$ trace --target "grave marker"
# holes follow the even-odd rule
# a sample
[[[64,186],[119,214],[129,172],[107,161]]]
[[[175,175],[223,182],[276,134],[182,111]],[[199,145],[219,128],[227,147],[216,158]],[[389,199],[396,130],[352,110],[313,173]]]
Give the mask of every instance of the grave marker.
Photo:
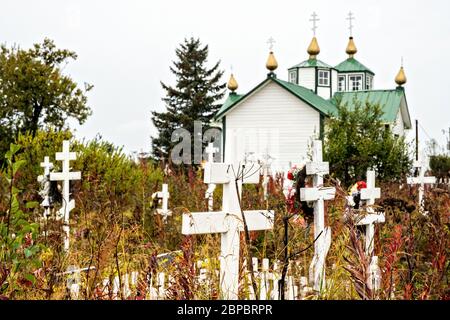
[[[63,148],[62,152],[57,152],[55,157],[57,161],[62,161],[62,172],[54,172],[50,173],[50,181],[62,181],[62,208],[58,212],[58,219],[64,218],[64,222],[63,229],[65,233],[64,244],[64,249],[66,252],[69,250],[70,238],[69,215],[71,210],[75,209],[75,201],[72,199],[70,199],[70,180],[81,180],[81,172],[71,172],[69,162],[72,160],[76,160],[76,152],[70,152],[70,142],[67,140],[63,140]]]
[[[325,261],[331,242],[331,231],[330,227],[325,227],[324,205],[324,201],[333,199],[336,191],[334,187],[323,187],[323,175],[329,174],[329,162],[322,162],[322,140],[313,140],[312,162],[306,163],[306,173],[313,176],[313,187],[300,189],[300,197],[301,201],[309,201],[314,202],[314,239],[316,239],[314,246],[314,256],[310,266],[310,282],[313,284],[314,290],[319,291],[325,286]]]
[[[418,195],[419,207],[421,212],[425,214],[424,209],[423,198],[426,184],[436,184],[436,177],[432,176],[425,176],[426,170],[428,166],[428,161],[422,156],[420,161],[414,161],[413,167],[419,169],[419,177],[407,177],[407,184],[412,185],[419,185]]]
[[[247,226],[249,231],[256,231],[272,229],[273,225],[274,212],[267,210],[246,210],[242,216],[239,200],[243,183],[259,183],[259,168],[254,168],[254,165],[234,165],[223,163],[206,163],[204,170],[204,183],[223,184],[223,196],[222,211],[216,212],[204,212],[184,213],[182,224],[182,235],[221,233],[220,277],[221,291],[224,299],[238,299],[239,261],[240,237],[240,232],[245,230],[243,220],[245,218]]]
[[[45,174],[38,176],[37,181],[40,183],[41,189],[39,193],[43,199],[43,200],[40,205],[44,208],[44,219],[47,219],[47,217],[50,213],[50,205],[51,207],[50,198],[50,170],[54,167],[52,162],[49,161],[49,157],[45,155],[44,160],[44,162],[41,162],[40,165],[44,169],[44,173]]]

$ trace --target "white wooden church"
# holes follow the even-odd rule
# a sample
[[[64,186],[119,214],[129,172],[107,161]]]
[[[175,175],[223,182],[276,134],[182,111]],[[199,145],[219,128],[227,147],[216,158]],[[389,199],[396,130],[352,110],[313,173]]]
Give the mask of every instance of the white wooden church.
[[[306,159],[311,141],[322,136],[324,129],[324,119],[336,114],[338,101],[349,108],[353,108],[355,101],[363,105],[367,102],[380,105],[384,113],[383,120],[396,135],[404,135],[406,130],[412,127],[404,87],[406,79],[402,65],[395,79],[398,87],[391,89],[373,89],[373,82],[375,73],[355,58],[357,51],[352,35],[350,36],[346,50],[349,57],[334,67],[318,59],[320,49],[315,34],[307,50],[308,58],[288,69],[288,81],[279,79],[274,71],[277,69],[278,65],[271,48],[266,66],[269,71],[268,76],[247,93],[236,93],[238,85],[232,73],[228,83],[229,95],[214,118],[222,130],[221,150],[223,161],[240,161],[250,154],[259,155],[270,155],[273,159],[272,168],[284,169],[292,164],[302,162]],[[351,15],[350,18],[350,34],[351,34]]]

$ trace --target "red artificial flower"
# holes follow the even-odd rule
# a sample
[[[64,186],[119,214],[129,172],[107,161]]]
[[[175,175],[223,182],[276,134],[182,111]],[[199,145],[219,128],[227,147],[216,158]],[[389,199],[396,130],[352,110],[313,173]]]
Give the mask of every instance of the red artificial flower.
[[[287,178],[290,180],[294,180],[294,176],[292,172],[290,170],[287,175]]]
[[[367,188],[366,182],[364,181],[358,181],[357,184],[357,189],[360,190],[364,188]]]

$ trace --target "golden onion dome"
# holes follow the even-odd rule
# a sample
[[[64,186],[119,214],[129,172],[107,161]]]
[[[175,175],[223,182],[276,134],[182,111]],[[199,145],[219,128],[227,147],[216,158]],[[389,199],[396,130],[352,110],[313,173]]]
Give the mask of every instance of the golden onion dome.
[[[406,77],[403,66],[402,66],[399,71],[395,78],[395,82],[400,86],[401,86],[407,82],[407,78]]]
[[[227,85],[228,89],[232,91],[233,92],[238,88],[238,84],[233,74],[231,74]]]
[[[310,59],[315,59],[316,57],[320,52],[320,48],[317,41],[316,37],[313,37],[309,46],[307,50],[307,52],[310,56]]]
[[[270,51],[266,64],[266,68],[270,71],[272,72],[277,69],[278,65],[277,61],[272,51]]]
[[[349,38],[348,46],[347,44],[346,52],[349,56],[351,58],[357,53],[357,49],[353,40],[353,38],[351,35]]]

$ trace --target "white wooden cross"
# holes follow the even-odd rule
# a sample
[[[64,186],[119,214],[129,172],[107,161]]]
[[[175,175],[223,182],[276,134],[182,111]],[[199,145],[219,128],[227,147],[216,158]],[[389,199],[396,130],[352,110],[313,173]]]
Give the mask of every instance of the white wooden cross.
[[[41,189],[39,193],[42,196],[43,200],[40,205],[44,208],[44,219],[46,219],[50,212],[50,198],[49,200],[50,192],[50,170],[54,167],[52,162],[49,161],[49,157],[45,155],[44,160],[44,162],[41,162],[40,165],[44,169],[44,173],[43,175],[39,175],[37,179],[38,181],[41,185]]]
[[[208,199],[208,211],[213,211],[213,194],[216,187],[215,183],[210,183],[205,193],[205,199]],[[214,161],[214,153],[218,152],[220,150],[219,149],[213,146],[213,143],[209,143],[207,148],[205,150],[208,156],[208,163],[213,163]]]
[[[331,244],[331,231],[330,227],[325,227],[324,206],[324,201],[334,199],[336,189],[333,187],[323,187],[323,175],[329,174],[329,162],[322,162],[322,140],[313,140],[312,162],[306,163],[306,173],[309,175],[314,175],[313,182],[313,187],[300,189],[300,195],[301,201],[310,201],[314,202],[314,239],[317,239],[314,244],[314,256],[310,266],[309,277],[315,291],[321,291],[325,286],[325,260]]]
[[[157,209],[156,213],[162,216],[164,222],[166,222],[167,218],[167,216],[171,215],[171,210],[168,209],[168,200],[170,196],[170,194],[168,190],[168,184],[163,184],[162,187],[162,191],[155,192],[152,196],[152,198],[157,197],[162,200],[162,207]]]
[[[204,183],[223,184],[223,196],[222,211],[216,212],[204,212],[184,213],[182,221],[182,234],[186,235],[197,234],[204,234],[221,233],[220,275],[221,293],[224,299],[234,300],[238,298],[239,264],[240,232],[244,230],[243,217],[245,220],[249,231],[268,230],[273,228],[274,211],[265,210],[254,210],[244,211],[244,217],[242,216],[239,200],[242,189],[242,183],[250,183],[255,184],[259,183],[259,168],[252,164],[247,163],[246,165],[239,164],[235,165],[223,163],[207,163],[204,168]]]
[[[380,188],[375,187],[375,171],[371,170],[367,170],[367,186],[368,187],[361,189],[361,200],[365,201],[367,214],[363,218],[357,219],[356,224],[365,226],[365,248],[366,254],[371,258],[373,254],[373,244],[375,232],[375,223],[385,223],[385,218],[384,213],[375,213],[375,212],[372,206],[375,204],[375,199],[381,198],[381,192]]]
[[[428,166],[428,162],[422,155],[421,160],[417,161],[414,162],[413,167],[419,169],[419,176],[417,177],[408,177],[407,179],[407,183],[411,185],[418,184],[419,186],[418,195],[419,207],[421,212],[424,213],[424,206],[423,199],[425,188],[425,184],[432,184],[436,183],[436,177],[432,176],[425,176],[426,169]]]
[[[75,208],[75,201],[70,199],[70,180],[81,180],[81,172],[71,172],[69,162],[72,160],[76,160],[76,152],[70,152],[70,144],[68,140],[63,140],[63,148],[62,152],[57,152],[55,157],[57,161],[62,161],[62,171],[56,173],[54,172],[50,173],[50,181],[63,181],[62,192],[62,208],[58,212],[58,218],[64,218],[64,222],[63,229],[65,231],[64,248],[66,252],[69,250],[70,233],[69,222],[69,217],[70,211]]]

